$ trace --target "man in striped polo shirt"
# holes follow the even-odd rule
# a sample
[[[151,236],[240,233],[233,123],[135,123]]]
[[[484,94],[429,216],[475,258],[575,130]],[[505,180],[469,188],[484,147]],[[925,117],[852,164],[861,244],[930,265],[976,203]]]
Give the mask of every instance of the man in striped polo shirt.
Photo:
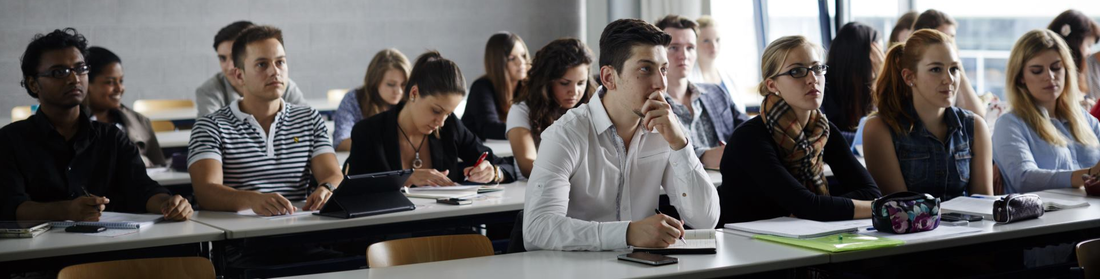
[[[242,32],[232,45],[232,59],[237,70],[231,78],[244,87],[243,98],[199,119],[194,126],[189,143],[188,165],[196,197],[203,208],[208,210],[237,211],[251,209],[264,216],[292,214],[298,209],[290,202],[306,200],[301,210],[319,210],[342,180],[337,161],[323,120],[317,111],[308,107],[286,103],[281,98],[288,81],[288,69],[281,30],[270,26],[255,26]],[[320,186],[310,194],[308,186],[311,176],[316,178]]]

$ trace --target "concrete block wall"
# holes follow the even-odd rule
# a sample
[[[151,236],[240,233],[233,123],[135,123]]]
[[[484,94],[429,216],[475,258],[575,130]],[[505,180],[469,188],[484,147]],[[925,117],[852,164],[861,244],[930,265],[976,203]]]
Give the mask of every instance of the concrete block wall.
[[[71,26],[86,36],[91,45],[109,48],[123,59],[127,92],[123,103],[130,104],[139,99],[193,99],[195,88],[220,70],[212,47],[214,34],[224,25],[242,19],[283,29],[291,77],[304,91],[307,98],[325,98],[328,89],[358,87],[361,83],[368,63],[375,52],[388,47],[398,48],[412,60],[427,49],[437,49],[446,57],[457,62],[470,83],[483,74],[483,55],[485,42],[491,34],[503,30],[514,32],[525,40],[532,54],[551,40],[562,37],[581,37],[584,33],[584,1],[578,0],[309,0],[0,0],[0,119],[8,119],[12,107],[38,103],[18,85],[21,79],[20,58],[33,35]]]

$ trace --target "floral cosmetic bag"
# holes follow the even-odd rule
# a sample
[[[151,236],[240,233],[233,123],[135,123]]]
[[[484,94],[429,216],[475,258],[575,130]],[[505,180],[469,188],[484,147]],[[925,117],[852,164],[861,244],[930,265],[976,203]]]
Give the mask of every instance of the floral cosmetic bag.
[[[872,218],[873,226],[877,231],[901,234],[934,230],[940,224],[940,200],[928,194],[913,192],[899,192],[876,199],[872,204]]]

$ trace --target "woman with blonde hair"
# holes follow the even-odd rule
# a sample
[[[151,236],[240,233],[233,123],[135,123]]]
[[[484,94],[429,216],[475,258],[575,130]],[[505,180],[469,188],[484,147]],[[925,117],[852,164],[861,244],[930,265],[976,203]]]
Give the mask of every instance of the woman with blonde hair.
[[[1100,159],[1100,122],[1086,114],[1076,103],[1080,96],[1075,63],[1069,47],[1057,34],[1049,30],[1033,30],[1023,35],[1016,43],[1012,49],[1006,70],[1006,94],[1013,110],[998,119],[994,132],[994,160],[1000,168],[1005,182],[1005,193],[1029,192],[1055,188],[1080,187],[1084,184],[1083,176],[1097,174],[1100,169],[1096,166]]]
[[[868,170],[886,194],[907,191],[926,193],[944,200],[975,194],[992,194],[992,166],[990,137],[984,119],[967,110],[954,106],[955,99],[960,90],[960,61],[950,36],[936,30],[922,29],[915,32],[902,44],[896,45],[888,51],[882,73],[877,81],[874,98],[879,111],[867,119],[863,142]]]
[[[738,127],[731,136],[721,163],[721,172],[726,181],[738,181],[719,188],[722,215],[719,224],[752,221],[792,215],[800,218],[823,221],[846,220],[871,217],[871,201],[882,195],[868,173],[849,150],[847,142],[819,109],[822,103],[827,67],[823,62],[822,50],[802,36],[788,36],[777,39],[765,49],[762,59],[761,72],[763,81],[758,86],[759,93],[765,97],[759,115]],[[829,165],[840,185],[829,185],[824,174],[824,163]]]
[[[380,51],[374,56],[368,65],[363,85],[346,93],[334,115],[333,142],[337,151],[351,151],[351,130],[356,123],[387,110],[404,99],[404,89],[411,68],[408,59],[400,51],[391,48]]]

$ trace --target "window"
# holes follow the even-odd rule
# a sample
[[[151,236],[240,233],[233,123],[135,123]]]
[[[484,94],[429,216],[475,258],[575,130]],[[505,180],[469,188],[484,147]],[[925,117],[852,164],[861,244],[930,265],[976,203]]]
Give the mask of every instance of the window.
[[[753,1],[711,1],[711,13],[717,25],[721,39],[721,49],[719,53],[717,64],[725,71],[730,71],[738,89],[731,89],[731,97],[739,104],[747,107],[759,105],[762,98],[757,92],[756,87],[759,82],[759,58],[761,50],[757,46],[757,35],[754,17],[754,6]]]

